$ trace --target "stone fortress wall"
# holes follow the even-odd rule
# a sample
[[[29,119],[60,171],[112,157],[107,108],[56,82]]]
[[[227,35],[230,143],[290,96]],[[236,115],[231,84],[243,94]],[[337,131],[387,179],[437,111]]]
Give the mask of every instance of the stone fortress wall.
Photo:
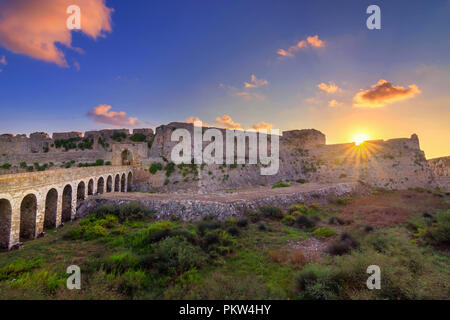
[[[137,180],[138,188],[145,190],[150,189],[163,192],[186,191],[208,192],[218,190],[233,189],[263,185],[270,186],[281,180],[287,182],[304,181],[325,183],[357,181],[375,187],[395,189],[404,189],[410,187],[431,187],[436,185],[435,174],[426,160],[424,152],[420,149],[418,137],[414,134],[409,138],[366,141],[360,147],[352,143],[327,145],[325,135],[319,131],[312,129],[284,131],[280,139],[280,166],[278,174],[271,176],[261,176],[260,171],[260,165],[221,165],[193,166],[189,168],[181,166],[175,166],[175,171],[168,176],[164,170],[151,174],[146,171],[151,163],[159,162],[165,167],[170,161],[171,150],[178,142],[171,141],[171,133],[178,128],[184,128],[193,133],[193,125],[184,123],[171,123],[157,128],[154,142],[144,166],[145,172],[141,172],[142,178]],[[211,142],[203,142],[204,147]]]

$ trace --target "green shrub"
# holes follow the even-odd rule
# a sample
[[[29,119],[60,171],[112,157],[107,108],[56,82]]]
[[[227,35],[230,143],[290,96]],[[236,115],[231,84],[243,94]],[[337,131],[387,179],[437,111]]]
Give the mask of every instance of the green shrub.
[[[290,226],[294,225],[294,224],[296,220],[294,216],[290,215],[286,216],[281,220],[282,223]]]
[[[107,166],[111,166],[112,165],[111,161],[106,161],[105,164]]]
[[[284,183],[284,182],[280,180],[281,181],[279,181],[272,186],[272,189],[284,187],[290,187],[290,184]]]
[[[171,175],[175,170],[175,165],[172,161],[171,163],[168,163],[164,169],[166,172],[166,177],[170,177]]]
[[[328,300],[337,298],[340,290],[340,285],[332,268],[327,266],[315,265],[307,265],[299,274],[296,281],[298,294],[300,299],[311,300]]]
[[[107,235],[107,232],[105,228],[100,225],[94,225],[87,227],[84,233],[84,237],[86,240],[90,240],[99,238],[103,237]]]
[[[226,230],[230,235],[235,236],[239,236],[240,232],[240,230],[234,226],[231,226],[226,229]]]
[[[238,220],[236,224],[237,224],[238,227],[243,228],[247,227],[248,225],[248,220],[246,218],[242,218]]]
[[[21,166],[19,167],[23,169],[27,168],[27,163],[25,162],[20,162],[19,166]]]
[[[299,178],[301,179],[297,179],[296,182],[298,183],[305,184],[303,183],[308,183],[308,180],[307,179]]]
[[[130,140],[134,142],[145,142],[147,138],[144,134],[140,133],[136,133],[131,136],[130,135]]]
[[[110,256],[103,264],[104,270],[108,273],[121,274],[131,269],[138,267],[139,263],[138,256],[129,251],[124,251],[126,252],[117,253]]]
[[[331,255],[343,255],[348,253],[353,249],[357,249],[360,245],[358,241],[348,233],[342,233],[339,240],[332,243],[326,248],[326,252],[330,254]]]
[[[302,228],[309,229],[315,227],[315,222],[310,218],[304,215],[300,215],[296,217],[295,223],[298,227],[304,229]]]
[[[308,211],[308,207],[307,207],[304,205],[298,204],[300,205],[293,205],[289,207],[288,208],[288,214],[291,214],[295,212],[305,213],[305,215]]]
[[[155,174],[158,171],[162,170],[163,168],[162,164],[158,162],[154,163],[153,162],[150,166],[149,171],[151,174]]]
[[[126,133],[122,132],[115,132],[111,135],[111,139],[116,141],[121,143],[122,139],[126,139],[127,137]]]
[[[250,220],[252,223],[256,223],[256,222],[260,221],[262,214],[258,211],[252,210],[248,210],[250,211],[246,211],[245,214]]]
[[[320,228],[316,228],[318,229],[314,230],[314,235],[320,237],[330,237],[336,235],[336,232],[333,230],[327,227],[322,227]]]
[[[42,258],[35,257],[27,260],[19,258],[8,264],[0,268],[0,281],[17,278],[21,274],[31,271],[34,269],[42,266],[43,262]]]
[[[11,168],[11,164],[9,163],[5,163],[0,167],[3,169],[7,170]]]
[[[127,296],[133,298],[139,291],[143,290],[149,286],[150,282],[145,271],[141,270],[128,270],[118,278],[118,291]]]
[[[226,225],[228,226],[232,226],[236,225],[237,221],[238,220],[234,217],[232,217],[228,218],[225,222]]]
[[[347,205],[350,199],[348,198],[343,198],[339,197],[341,198],[337,198],[333,201],[335,204],[342,205]]]
[[[429,227],[424,231],[423,236],[425,240],[429,243],[433,245],[450,245],[450,208],[449,210],[438,212],[435,216],[436,221]]]
[[[270,219],[279,220],[283,218],[283,213],[281,209],[277,207],[271,206],[264,206],[259,209],[263,217]]]

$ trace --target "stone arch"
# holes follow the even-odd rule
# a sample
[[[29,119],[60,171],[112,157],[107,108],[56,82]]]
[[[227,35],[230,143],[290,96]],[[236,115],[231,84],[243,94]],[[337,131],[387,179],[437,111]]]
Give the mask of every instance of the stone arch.
[[[104,179],[105,178],[101,177],[98,179],[97,186],[97,193],[99,194],[103,194],[104,192]]]
[[[120,176],[118,173],[115,177],[114,188],[114,192],[119,192],[120,190]]]
[[[35,238],[36,228],[37,203],[37,197],[33,194],[29,194],[24,197],[21,203],[20,210],[20,241],[30,240]]]
[[[112,190],[112,176],[110,176],[112,175],[108,176],[107,181],[107,186],[106,191],[107,193],[112,192],[113,188]]]
[[[44,226],[44,230],[47,229],[56,227],[57,214],[58,194],[57,190],[53,188],[48,191],[45,202]]]
[[[132,173],[130,172],[128,173],[127,184],[127,191],[129,192],[131,191],[132,181]]]
[[[124,165],[128,166],[133,164],[133,160],[132,153],[127,149],[126,149],[121,152],[121,159],[122,165]]]
[[[71,220],[72,212],[72,186],[70,185],[66,185],[63,191],[62,200],[62,222],[66,222]]]
[[[85,201],[85,197],[86,187],[84,181],[80,181],[77,187],[77,207],[84,199]]]
[[[94,193],[94,180],[92,179],[90,179],[88,183],[88,195],[93,195]]]
[[[0,199],[0,248],[3,249],[7,249],[9,245],[10,237],[11,223],[12,209],[10,201],[6,199]]]
[[[121,192],[125,192],[126,190],[126,177],[125,173],[123,173],[121,179],[121,185],[120,190]]]

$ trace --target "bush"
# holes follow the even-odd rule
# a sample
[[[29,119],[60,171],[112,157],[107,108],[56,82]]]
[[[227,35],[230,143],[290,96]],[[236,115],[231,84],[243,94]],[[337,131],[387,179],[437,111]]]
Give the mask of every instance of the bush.
[[[153,212],[152,212],[143,205],[137,202],[130,202],[120,206],[118,216],[119,222],[121,223],[126,220],[132,221],[141,220],[145,218],[153,218]]]
[[[105,228],[100,225],[94,225],[87,228],[84,233],[84,237],[86,240],[90,240],[102,237],[107,235],[107,232]]]
[[[305,205],[304,205],[298,204],[300,205],[293,205],[289,207],[288,208],[288,214],[291,214],[295,212],[306,213],[307,213],[308,209]]]
[[[350,199],[348,198],[336,198],[333,202],[338,205],[347,205]]]
[[[261,217],[261,213],[258,211],[252,210],[248,210],[250,211],[246,211],[245,214],[250,220],[252,223],[256,223],[256,222],[260,221]]]
[[[331,229],[326,227],[321,227],[323,228],[319,228],[315,230],[314,231],[314,235],[320,237],[329,237],[333,236],[337,234],[334,230]]]
[[[450,208],[449,210],[438,212],[435,216],[436,222],[426,229],[423,234],[424,239],[429,243],[433,245],[450,245]]]
[[[152,163],[149,168],[149,172],[152,174],[154,174],[158,171],[162,170],[163,168],[162,164],[159,162],[155,162],[157,163]]]
[[[290,226],[294,225],[294,224],[296,220],[294,216],[290,215],[286,216],[281,220],[282,223],[287,225]]]
[[[297,179],[296,182],[298,183],[305,184],[303,183],[308,183],[308,180],[307,179],[299,178],[301,179]]]
[[[263,217],[276,220],[279,220],[283,218],[283,213],[281,209],[277,207],[271,206],[264,206],[260,208],[260,211]]]
[[[309,229],[315,227],[315,222],[311,219],[307,217],[304,215],[300,215],[296,217],[295,224],[300,228],[304,228]]]
[[[234,217],[232,217],[228,218],[225,222],[226,225],[228,226],[232,226],[236,225],[237,221],[238,220]]]
[[[262,223],[258,225],[258,230],[261,231],[266,231],[267,229],[264,223]]]
[[[335,279],[335,275],[330,267],[328,267],[317,265],[307,265],[300,273],[296,281],[300,299],[313,300],[327,300],[337,298],[340,288],[339,282]]]
[[[175,170],[175,165],[172,161],[171,163],[168,163],[164,169],[166,172],[166,177],[170,177],[171,175]]]
[[[226,230],[230,235],[235,236],[239,236],[240,232],[239,229],[234,226],[231,226],[226,229]]]
[[[3,169],[7,170],[11,168],[11,164],[9,163],[5,163],[0,167]]]
[[[280,180],[279,182],[275,183],[272,187],[272,189],[284,187],[290,187],[290,184],[284,183],[284,182]]]
[[[341,235],[339,240],[332,243],[327,247],[326,252],[332,255],[343,255],[348,253],[353,249],[355,249],[359,247],[359,242],[355,239],[349,234],[348,233],[344,233]]]
[[[118,291],[127,296],[132,298],[141,290],[142,290],[149,286],[149,281],[147,280],[147,276],[145,272],[141,270],[129,270],[123,274],[118,280]]]
[[[147,138],[146,137],[144,134],[140,133],[136,133],[131,136],[130,135],[130,140],[134,142],[145,142]]]
[[[248,220],[246,218],[242,218],[237,221],[237,226],[241,228],[244,228],[248,226]]]

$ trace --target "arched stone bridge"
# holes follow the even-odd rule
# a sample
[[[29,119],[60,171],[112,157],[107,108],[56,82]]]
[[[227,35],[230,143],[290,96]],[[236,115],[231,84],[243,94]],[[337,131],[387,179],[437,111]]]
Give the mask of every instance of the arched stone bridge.
[[[89,196],[109,192],[126,192],[131,190],[134,169],[130,166],[101,166],[103,167],[80,168],[53,170],[46,171],[4,175],[0,175],[0,248],[10,248],[21,242],[36,238],[46,229],[60,226],[64,222],[74,219],[78,204]]]

